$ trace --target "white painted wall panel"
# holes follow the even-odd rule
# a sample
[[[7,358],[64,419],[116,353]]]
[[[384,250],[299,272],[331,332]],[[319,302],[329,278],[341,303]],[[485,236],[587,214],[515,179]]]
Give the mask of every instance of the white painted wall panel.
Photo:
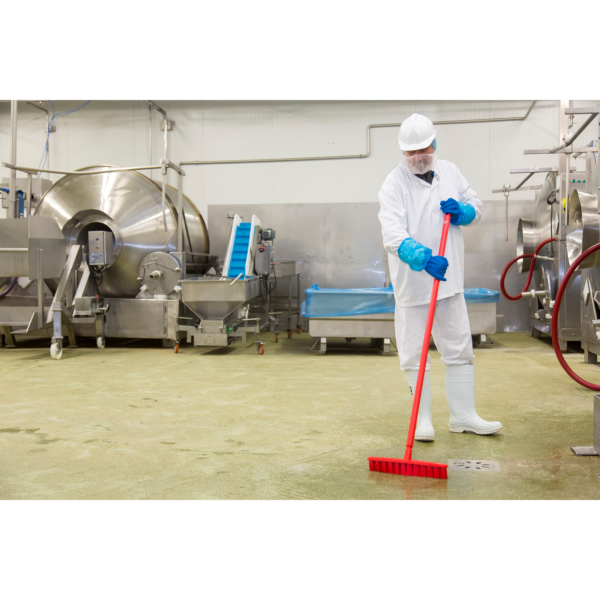
[[[172,161],[311,156],[367,153],[366,128],[369,123],[400,122],[417,109],[436,120],[500,117],[524,115],[530,103],[526,101],[497,102],[423,101],[381,102],[371,101],[351,102],[209,101],[157,101],[175,122],[175,130],[169,133],[169,157]],[[376,202],[378,191],[384,179],[400,160],[396,128],[376,128],[371,131],[371,157],[364,159],[312,162],[186,167],[185,191],[205,215],[207,204],[342,202]],[[523,156],[523,148],[551,147],[558,143],[558,102],[539,101],[526,122],[438,125],[439,157],[456,163],[482,199],[503,201],[502,195],[491,195],[491,189],[520,182],[520,175],[508,175],[511,168],[534,166],[552,166],[557,160],[547,156]],[[149,113],[144,101],[94,101],[79,111],[56,119],[57,132],[51,135],[51,167],[73,169],[94,164],[140,165],[149,163]],[[44,147],[44,114],[20,101],[18,164],[37,167]],[[0,159],[8,163],[10,155],[9,103],[0,103]],[[153,113],[153,160],[156,164],[162,155],[163,141],[159,113]],[[55,102],[57,111],[73,110],[81,101]],[[581,136],[582,143],[587,143],[592,137],[595,123]],[[514,199],[533,199],[533,192],[519,192]],[[541,183],[543,177],[536,174],[530,183]],[[596,101],[576,101],[575,106],[585,105]],[[3,168],[2,177],[9,173]]]

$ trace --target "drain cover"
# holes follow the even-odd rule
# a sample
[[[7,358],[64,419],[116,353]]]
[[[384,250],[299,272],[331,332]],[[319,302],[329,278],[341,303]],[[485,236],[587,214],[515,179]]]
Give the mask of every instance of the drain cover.
[[[459,460],[453,459],[448,461],[448,468],[451,470],[478,471],[480,472],[485,471],[499,471],[499,465],[497,462],[480,460]]]

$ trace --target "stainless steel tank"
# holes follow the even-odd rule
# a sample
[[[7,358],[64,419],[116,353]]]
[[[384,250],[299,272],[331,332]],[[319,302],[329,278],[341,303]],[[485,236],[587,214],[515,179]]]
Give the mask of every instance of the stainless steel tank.
[[[144,257],[153,252],[173,252],[177,250],[177,191],[168,185],[164,221],[162,213],[162,184],[152,180],[138,172],[128,171],[112,173],[86,174],[86,170],[96,170],[109,165],[81,168],[81,174],[63,176],[44,194],[35,215],[56,218],[69,247],[73,244],[87,245],[88,232],[96,230],[112,231],[114,238],[114,263],[105,271],[100,291],[106,297],[134,298],[140,290],[139,268]],[[185,219],[183,233],[185,251],[209,254],[209,237],[203,218],[189,199],[184,194],[184,209]],[[197,262],[206,262],[206,257],[194,257]]]
[[[567,253],[570,265],[584,252],[600,241],[600,216],[598,212],[598,199],[596,195],[574,189],[570,197],[569,206],[569,224],[567,228]],[[591,268],[600,266],[600,257],[598,251],[588,257],[579,265],[579,269]]]

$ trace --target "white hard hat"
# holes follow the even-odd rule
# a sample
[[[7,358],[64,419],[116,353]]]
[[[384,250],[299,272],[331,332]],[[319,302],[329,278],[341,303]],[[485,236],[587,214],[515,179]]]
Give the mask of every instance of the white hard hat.
[[[434,130],[432,121],[428,118],[415,112],[411,116],[404,120],[400,127],[398,139],[401,151],[413,151],[429,147],[435,139],[436,135],[436,130]]]

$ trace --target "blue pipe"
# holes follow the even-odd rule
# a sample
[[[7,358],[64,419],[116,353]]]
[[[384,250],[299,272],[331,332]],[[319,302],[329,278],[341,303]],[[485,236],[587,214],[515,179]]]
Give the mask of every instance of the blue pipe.
[[[17,190],[16,192],[19,196],[19,215],[21,218],[24,214],[24,192],[21,190]],[[10,193],[10,188],[0,187],[0,190],[8,194]]]

